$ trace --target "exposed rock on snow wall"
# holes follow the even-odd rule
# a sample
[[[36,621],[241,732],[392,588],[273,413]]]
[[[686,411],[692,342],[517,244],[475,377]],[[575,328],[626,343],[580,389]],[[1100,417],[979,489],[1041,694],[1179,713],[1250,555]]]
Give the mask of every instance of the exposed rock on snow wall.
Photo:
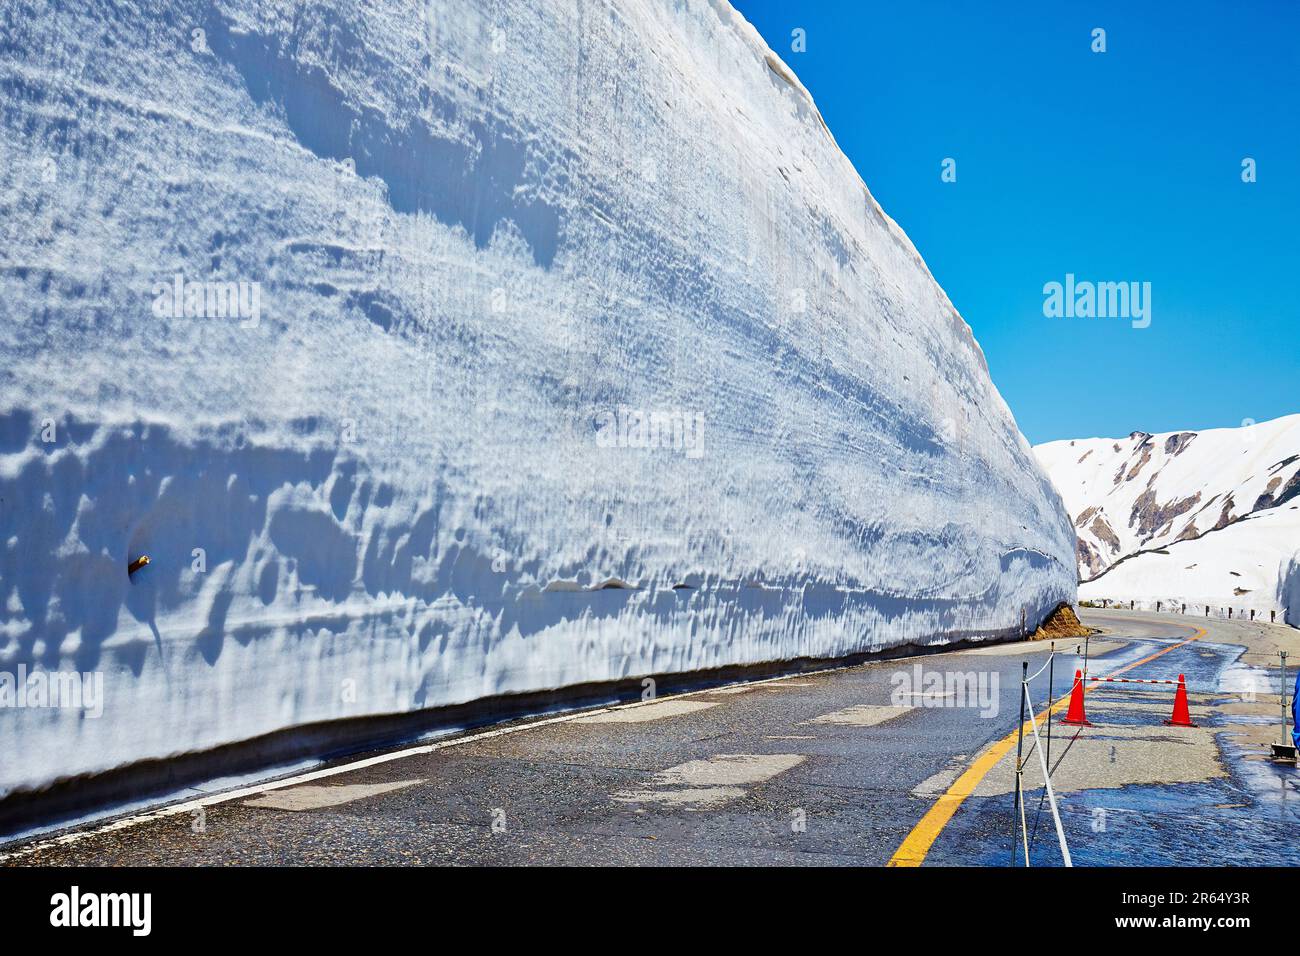
[[[8,0],[0,13],[0,671],[101,672],[103,716],[47,707],[0,707],[0,793],[332,718],[408,711],[495,695],[700,668],[1012,634],[1075,595],[1074,538],[1068,518],[993,386],[978,345],[907,239],[870,196],[794,76],[726,3],[594,2],[142,2]]]

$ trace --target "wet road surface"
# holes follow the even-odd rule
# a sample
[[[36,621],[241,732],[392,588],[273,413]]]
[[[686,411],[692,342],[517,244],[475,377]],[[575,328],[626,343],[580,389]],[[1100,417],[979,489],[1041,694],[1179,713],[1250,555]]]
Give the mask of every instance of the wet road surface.
[[[724,687],[443,740],[389,759],[278,784],[107,826],[97,824],[63,837],[0,848],[8,865],[441,864],[671,864],[884,865],[897,855],[921,820],[980,757],[1018,728],[1021,661],[1034,673],[1049,658],[1046,642],[1002,645]],[[1282,627],[1084,610],[1084,621],[1107,632],[1090,640],[1090,673],[1163,678],[1186,674],[1196,728],[1163,727],[1172,705],[1172,687],[1101,685],[1086,696],[1091,728],[1053,727],[1052,753],[1063,828],[1076,865],[1299,864],[1297,772],[1260,759],[1278,711],[1277,673],[1266,668],[1277,646],[1300,652],[1300,632]],[[1015,747],[986,771],[913,863],[1005,865],[1010,861]],[[1030,755],[1025,778],[1033,865],[1059,865],[1061,857],[1049,810],[1038,811],[1042,784],[1037,755]],[[1053,671],[1056,698],[1067,695],[1082,639],[1058,642]],[[1029,686],[1039,713],[1049,703],[1046,669]]]

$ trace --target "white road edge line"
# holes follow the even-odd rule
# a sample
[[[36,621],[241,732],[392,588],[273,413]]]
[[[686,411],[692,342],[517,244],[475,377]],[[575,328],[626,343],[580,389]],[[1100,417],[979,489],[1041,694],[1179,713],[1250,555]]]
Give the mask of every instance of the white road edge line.
[[[242,799],[269,791],[292,786],[443,749],[611,711],[647,706],[669,700],[716,692],[716,687],[604,707],[579,710],[514,726],[496,729],[417,746],[291,777],[227,791],[201,798],[161,807],[84,830],[77,830],[0,853],[0,862],[20,859],[43,850],[70,845],[86,838],[126,829],[148,822],[189,813],[218,804]],[[846,669],[840,666],[814,671],[807,671],[747,682],[751,685],[767,684],[799,677],[806,677]]]

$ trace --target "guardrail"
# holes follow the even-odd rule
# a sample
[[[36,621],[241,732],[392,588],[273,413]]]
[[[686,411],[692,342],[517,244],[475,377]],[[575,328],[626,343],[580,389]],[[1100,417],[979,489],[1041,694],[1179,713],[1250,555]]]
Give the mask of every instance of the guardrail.
[[[1286,623],[1289,608],[1273,608],[1265,609],[1224,606],[1205,603],[1162,600],[1141,600],[1091,599],[1085,602],[1081,601],[1079,606],[1150,611],[1180,615],[1188,615],[1225,620],[1244,620],[1253,622]]]

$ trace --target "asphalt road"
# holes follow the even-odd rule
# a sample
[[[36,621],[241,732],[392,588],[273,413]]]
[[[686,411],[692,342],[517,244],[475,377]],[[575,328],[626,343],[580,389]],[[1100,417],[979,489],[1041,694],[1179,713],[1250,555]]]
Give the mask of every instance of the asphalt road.
[[[351,761],[308,779],[205,797],[207,806],[179,805],[148,817],[91,826],[59,838],[0,848],[7,865],[298,864],[691,864],[767,865],[1006,864],[1012,859],[1014,745],[999,760],[987,755],[1019,727],[1019,681],[1024,660],[1035,673],[1049,657],[1046,643],[995,646],[707,690],[618,708],[569,714]],[[1262,759],[1278,714],[1275,650],[1287,646],[1300,662],[1300,632],[1281,627],[1196,620],[1167,615],[1084,612],[1084,621],[1109,633],[1092,639],[1090,673],[1159,678],[1186,673],[1197,728],[1164,727],[1174,699],[1170,686],[1101,685],[1086,696],[1092,728],[1053,727],[1052,758],[1064,832],[1075,864],[1300,864],[1298,772]],[[1026,781],[1033,865],[1059,865],[1062,859],[1049,809],[1040,810],[1041,781],[1037,753],[1028,753]],[[1053,670],[1057,697],[1067,694],[1080,641],[1058,642]],[[1049,702],[1046,669],[1029,686],[1039,712]]]

